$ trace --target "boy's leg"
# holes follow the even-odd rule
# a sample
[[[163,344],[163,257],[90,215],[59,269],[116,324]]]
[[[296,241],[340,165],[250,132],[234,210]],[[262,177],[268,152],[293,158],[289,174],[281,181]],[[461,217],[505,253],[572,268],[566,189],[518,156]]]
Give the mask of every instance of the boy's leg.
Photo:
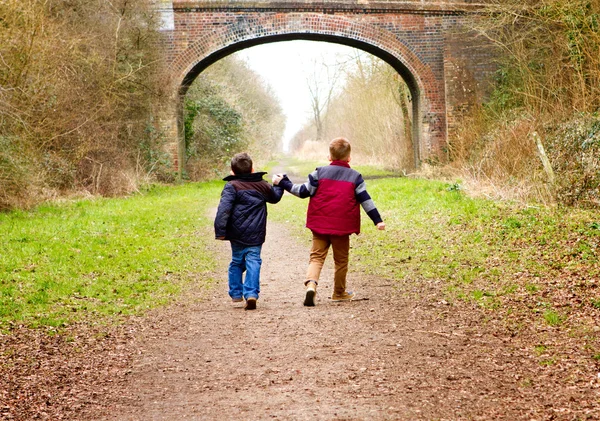
[[[250,246],[245,248],[245,253],[246,275],[243,285],[243,295],[246,300],[250,298],[258,299],[260,291],[260,271],[262,262],[261,255],[261,250],[262,246]]]
[[[310,256],[309,266],[307,271],[307,275],[305,283],[306,289],[304,303],[305,306],[314,306],[315,302],[316,290],[321,271],[329,249],[330,243],[329,236],[317,234],[313,232],[313,241]]]
[[[246,268],[244,257],[244,247],[231,242],[232,255],[232,259],[230,263],[228,273],[229,295],[233,300],[237,300],[243,298],[242,281],[243,272],[247,269]]]
[[[328,253],[331,242],[329,236],[325,235],[321,235],[313,232],[313,239],[310,254],[309,266],[307,272],[305,284],[309,281],[313,281],[317,282],[319,280],[321,271]]]
[[[331,240],[334,262],[334,281],[333,296],[342,296],[346,291],[346,278],[348,270],[349,253],[350,245],[350,235],[343,235],[341,236],[331,236]]]

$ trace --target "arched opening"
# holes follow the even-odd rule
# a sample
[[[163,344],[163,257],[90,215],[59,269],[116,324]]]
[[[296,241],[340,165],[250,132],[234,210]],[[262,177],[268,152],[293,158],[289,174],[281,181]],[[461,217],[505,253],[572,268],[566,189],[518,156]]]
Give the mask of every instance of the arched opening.
[[[178,124],[181,145],[183,141],[183,100],[189,88],[197,77],[207,68],[221,59],[238,51],[264,44],[286,41],[300,40],[325,42],[343,45],[367,52],[380,59],[391,66],[405,82],[410,92],[412,109],[411,135],[412,151],[412,158],[415,167],[419,165],[421,156],[420,152],[421,142],[421,90],[417,78],[403,62],[388,52],[372,44],[365,42],[339,36],[304,33],[294,33],[260,37],[242,41],[228,45],[199,60],[187,72],[183,78],[179,90],[179,101]],[[183,151],[180,147],[180,156],[183,156]]]

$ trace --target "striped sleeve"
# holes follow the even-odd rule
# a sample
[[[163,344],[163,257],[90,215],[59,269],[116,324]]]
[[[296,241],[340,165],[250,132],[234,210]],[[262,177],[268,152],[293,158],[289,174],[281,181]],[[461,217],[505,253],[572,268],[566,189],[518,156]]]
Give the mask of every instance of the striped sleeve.
[[[302,184],[292,184],[291,181],[287,180],[280,182],[285,190],[286,190],[295,196],[302,198],[312,197],[316,192],[318,185],[318,174],[317,169],[308,175],[308,180]]]
[[[372,199],[366,189],[366,185],[362,176],[359,176],[355,190],[356,199],[361,205],[364,210],[375,225],[383,221]]]

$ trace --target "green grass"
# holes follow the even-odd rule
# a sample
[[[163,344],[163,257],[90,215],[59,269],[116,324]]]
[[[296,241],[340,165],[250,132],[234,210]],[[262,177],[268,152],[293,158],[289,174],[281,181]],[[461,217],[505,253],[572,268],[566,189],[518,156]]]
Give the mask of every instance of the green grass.
[[[120,314],[133,314],[169,302],[184,288],[191,285],[202,286],[212,281],[205,276],[214,266],[214,260],[206,248],[207,241],[214,241],[207,209],[217,204],[222,183],[214,182],[170,187],[154,187],[142,194],[120,199],[98,199],[45,205],[29,212],[14,212],[0,215],[0,236],[2,243],[0,254],[0,328],[5,329],[11,325],[20,324],[33,327],[41,325],[56,326],[88,319],[100,319]]]
[[[424,282],[435,286],[448,302],[460,300],[491,311],[513,305],[506,314],[529,312],[531,320],[562,328],[576,319],[572,312],[579,309],[596,312],[600,309],[600,296],[595,288],[599,277],[600,224],[597,211],[520,206],[469,197],[454,184],[402,177],[367,179],[367,187],[387,225],[386,231],[378,231],[364,214],[361,235],[352,237],[350,276],[366,273],[389,279],[408,293],[417,294]],[[202,287],[211,282],[209,272],[214,266],[214,258],[205,246],[213,241],[212,218],[208,217],[208,209],[217,205],[223,182],[211,182],[170,187],[156,187],[142,194],[122,199],[100,199],[42,206],[31,212],[16,212],[0,215],[0,328],[5,329],[13,324],[56,326],[88,318],[105,318],[120,314],[133,314],[172,301],[185,287]],[[304,226],[308,202],[286,194],[281,203],[270,207],[269,215],[272,220],[285,223],[303,241],[310,239],[310,233]],[[317,164],[292,161],[286,169],[308,174]],[[378,169],[363,168],[365,178],[378,173]],[[560,307],[560,314],[552,311]]]
[[[551,310],[548,310],[544,312],[543,317],[547,324],[551,326],[558,326],[563,323],[564,319],[564,316],[562,316],[556,312]]]
[[[447,188],[447,184],[439,182],[400,178],[368,182],[368,188],[388,226],[386,234],[374,233],[359,237],[357,253],[369,269],[382,268],[392,278],[413,278],[442,279],[449,287],[480,300],[484,296],[502,295],[516,289],[511,284],[514,278],[525,275],[532,280],[525,287],[529,293],[535,293],[540,287],[532,283],[537,279],[584,271],[588,277],[596,277],[600,274],[597,247],[600,242],[600,230],[592,228],[592,221],[598,216],[593,212],[540,208],[521,208],[502,203],[471,198],[459,191]]]

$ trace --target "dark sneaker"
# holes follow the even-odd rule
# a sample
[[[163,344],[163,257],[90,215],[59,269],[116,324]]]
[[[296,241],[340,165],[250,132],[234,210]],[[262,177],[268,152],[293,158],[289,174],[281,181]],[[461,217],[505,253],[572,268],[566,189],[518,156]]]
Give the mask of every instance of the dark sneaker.
[[[351,291],[346,291],[341,294],[336,294],[334,293],[331,298],[332,301],[335,302],[350,301],[355,297],[355,293]]]
[[[253,297],[249,297],[246,302],[245,310],[252,310],[256,309],[256,305],[257,299]]]
[[[317,286],[315,282],[311,281],[310,280],[307,284],[306,293],[304,302],[304,306],[315,306],[316,288]]]

